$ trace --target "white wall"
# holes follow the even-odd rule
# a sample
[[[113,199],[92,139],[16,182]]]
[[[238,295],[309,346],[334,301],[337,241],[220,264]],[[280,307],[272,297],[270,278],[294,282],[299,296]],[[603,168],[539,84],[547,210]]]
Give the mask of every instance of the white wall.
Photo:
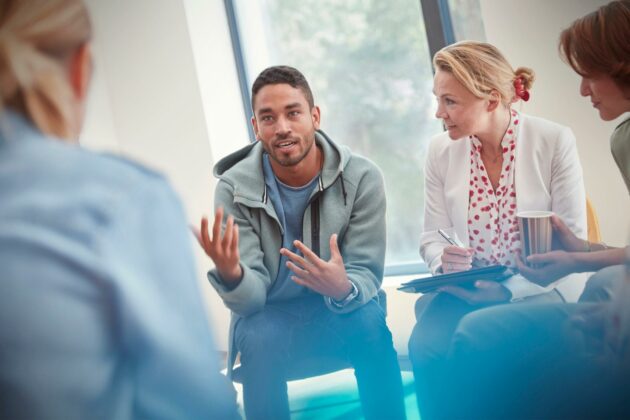
[[[220,157],[247,141],[228,33],[221,0],[204,1],[138,0],[87,0],[95,29],[94,45],[95,69],[86,124],[81,143],[90,148],[119,152],[157,169],[166,174],[183,201],[190,223],[197,224],[202,214],[212,214],[212,199],[215,182],[212,175],[213,155]],[[204,277],[211,261],[193,244],[196,251],[200,286],[207,301],[219,347],[226,350],[229,313]],[[208,30],[197,38],[204,42],[192,45],[189,30],[202,31],[204,27]],[[209,73],[198,79],[198,68]],[[196,8],[188,15],[186,5]]]
[[[240,93],[240,89],[224,4],[222,0],[201,1],[197,0],[183,0],[185,7],[191,44],[196,65],[199,85],[213,157],[219,159],[245,145],[249,142],[249,133]]]
[[[598,112],[592,107],[589,99],[579,95],[579,76],[567,65],[562,62],[558,54],[557,44],[560,32],[578,18],[605,4],[610,0],[530,0],[526,2],[519,0],[480,0],[488,43],[493,43],[505,54],[513,66],[527,66],[533,68],[537,74],[530,101],[523,108],[524,112],[546,118],[571,127],[577,138],[578,148],[584,171],[586,191],[598,213],[603,240],[612,245],[621,246],[626,243],[630,229],[629,196],[610,152],[609,137],[615,127],[615,122],[604,122],[599,119]]]

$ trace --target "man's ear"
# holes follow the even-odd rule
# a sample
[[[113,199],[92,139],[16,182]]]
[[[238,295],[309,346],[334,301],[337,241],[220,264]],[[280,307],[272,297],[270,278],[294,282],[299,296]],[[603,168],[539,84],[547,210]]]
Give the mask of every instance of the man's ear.
[[[72,88],[75,98],[81,101],[85,99],[87,95],[92,73],[92,56],[91,49],[88,43],[84,43],[73,53],[70,59],[69,66],[70,84]]]
[[[313,125],[316,130],[319,130],[320,124],[320,117],[321,119],[320,109],[318,106],[314,106],[311,110],[311,118],[312,116]]]
[[[254,115],[251,119],[251,121],[255,137],[258,142],[260,139],[258,132],[258,127],[256,119]]]

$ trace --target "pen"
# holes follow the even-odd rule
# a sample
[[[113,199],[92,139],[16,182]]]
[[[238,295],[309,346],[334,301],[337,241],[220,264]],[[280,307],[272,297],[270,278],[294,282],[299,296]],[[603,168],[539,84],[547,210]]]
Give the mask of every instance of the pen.
[[[445,232],[441,229],[437,229],[437,231],[449,244],[460,247],[461,245],[459,244],[453,239]]]

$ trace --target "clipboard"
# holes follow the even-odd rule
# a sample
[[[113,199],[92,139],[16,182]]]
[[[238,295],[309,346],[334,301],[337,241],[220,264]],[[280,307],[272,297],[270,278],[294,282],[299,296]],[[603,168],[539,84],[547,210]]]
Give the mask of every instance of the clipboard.
[[[417,279],[401,284],[398,290],[411,293],[426,293],[434,291],[440,287],[448,285],[462,285],[479,280],[500,281],[504,280],[513,275],[513,272],[503,265],[494,265],[460,272],[438,275]]]

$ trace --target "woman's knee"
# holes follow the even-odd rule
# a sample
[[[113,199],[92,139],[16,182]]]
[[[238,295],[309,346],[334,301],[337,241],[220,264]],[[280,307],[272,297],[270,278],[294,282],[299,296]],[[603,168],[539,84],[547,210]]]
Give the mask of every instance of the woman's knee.
[[[497,320],[497,316],[501,315],[504,309],[503,307],[495,307],[473,312],[463,317],[458,326],[454,334],[454,341],[458,341],[465,338],[470,342],[470,341],[478,343],[487,341],[490,336],[494,336],[493,331],[493,326]]]
[[[440,325],[430,325],[420,321],[415,325],[409,340],[408,345],[409,358],[414,368],[430,364],[438,360],[444,359],[448,353],[451,338],[451,334],[446,334],[439,330]]]
[[[414,310],[416,318],[416,321],[419,321],[427,308],[428,308],[432,301],[437,295],[436,293],[429,293],[423,295],[417,299],[414,306]]]
[[[435,360],[445,358],[448,352],[453,334],[461,318],[470,308],[458,299],[446,293],[426,296],[428,300],[424,303],[425,295],[416,302],[416,310],[417,322],[412,332],[408,345],[410,359],[414,365],[429,363]]]
[[[424,345],[428,342],[422,336],[422,332],[419,328],[419,324],[416,324],[413,329],[409,339],[408,346],[408,352],[409,358],[413,366],[422,365],[428,358],[428,345]]]

